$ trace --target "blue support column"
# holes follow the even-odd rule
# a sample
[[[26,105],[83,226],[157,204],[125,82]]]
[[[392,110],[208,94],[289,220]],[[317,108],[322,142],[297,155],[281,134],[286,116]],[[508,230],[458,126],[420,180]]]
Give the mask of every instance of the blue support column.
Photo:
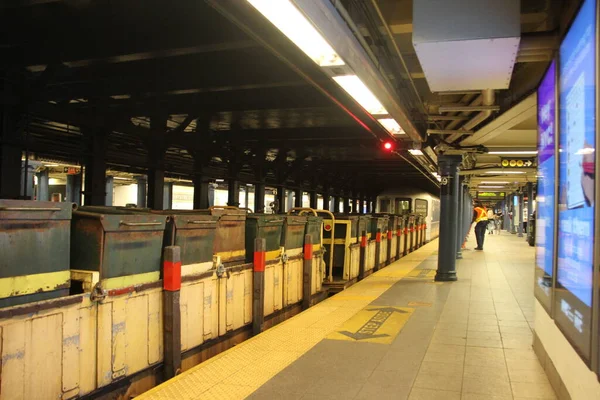
[[[37,201],[49,201],[49,175],[48,170],[44,170],[37,173],[38,186],[37,187]]]
[[[163,203],[164,209],[168,210],[173,208],[173,186],[174,186],[173,182],[168,182],[164,184],[163,201]]]
[[[524,204],[524,195],[525,194],[521,193],[518,196],[519,207],[518,218],[518,237],[523,237],[523,224]]]
[[[463,183],[464,179],[463,177],[459,177],[458,195],[458,208],[457,206],[458,214],[458,218],[456,226],[456,242],[457,248],[456,259],[463,259],[462,250],[462,245],[464,237],[463,234],[464,227],[465,209],[465,195]]]
[[[438,158],[441,178],[440,199],[440,233],[438,257],[438,266],[435,281],[456,281],[456,236],[457,232],[456,227],[458,219],[458,203],[459,181],[458,168],[462,160],[462,156],[449,156],[443,155]]]
[[[112,206],[113,204],[113,198],[114,178],[111,176],[107,176],[106,179],[106,188],[105,205],[108,206]]]
[[[140,208],[146,208],[147,200],[147,181],[146,177],[140,177],[142,176],[138,177],[137,178],[137,207]]]

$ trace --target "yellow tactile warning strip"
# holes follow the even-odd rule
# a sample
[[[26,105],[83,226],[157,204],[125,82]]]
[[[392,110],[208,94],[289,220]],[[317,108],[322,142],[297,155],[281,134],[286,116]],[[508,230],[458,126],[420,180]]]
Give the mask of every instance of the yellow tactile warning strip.
[[[350,319],[359,313],[394,284],[403,278],[437,249],[437,239],[340,293],[320,303],[284,322],[220,354],[137,397],[142,400],[169,399],[243,399],[249,395],[303,355]]]
[[[387,306],[368,306],[360,311],[348,320],[339,328],[327,336],[327,339],[354,341],[389,344],[393,341],[405,324],[413,312],[414,308],[397,307]]]

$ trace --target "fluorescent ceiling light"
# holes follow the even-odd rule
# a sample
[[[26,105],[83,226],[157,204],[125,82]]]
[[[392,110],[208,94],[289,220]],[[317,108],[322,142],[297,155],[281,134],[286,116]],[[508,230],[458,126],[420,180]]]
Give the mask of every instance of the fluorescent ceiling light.
[[[421,150],[417,149],[410,149],[408,150],[410,154],[415,155],[423,155],[423,152]]]
[[[509,182],[507,181],[483,181],[479,183],[482,184],[509,184]]]
[[[487,171],[484,173],[489,174],[525,174],[525,171],[506,171],[498,170],[495,170],[491,171]]]
[[[373,115],[389,114],[387,111],[380,102],[373,94],[366,85],[362,82],[358,76],[354,75],[345,75],[341,76],[337,76],[332,78],[369,113]],[[382,120],[379,121],[383,124]]]
[[[130,180],[133,178],[121,177],[117,176],[113,176],[113,179],[118,180]]]
[[[596,151],[595,150],[594,148],[584,148],[579,150],[575,153],[578,155],[587,155],[592,154]]]
[[[49,167],[58,167],[59,165],[60,164],[52,163],[45,163],[44,166]]]
[[[478,189],[501,189],[504,187],[502,186],[479,186]]]
[[[390,118],[385,118],[381,119],[378,119],[378,122],[390,133],[394,135],[403,135],[406,133],[405,132],[394,119]]]
[[[538,151],[489,151],[488,154],[493,155],[537,155]]]
[[[329,66],[344,65],[344,61],[340,57],[326,41],[323,37],[298,9],[288,0],[247,0],[255,8],[274,25],[316,63],[320,66]]]

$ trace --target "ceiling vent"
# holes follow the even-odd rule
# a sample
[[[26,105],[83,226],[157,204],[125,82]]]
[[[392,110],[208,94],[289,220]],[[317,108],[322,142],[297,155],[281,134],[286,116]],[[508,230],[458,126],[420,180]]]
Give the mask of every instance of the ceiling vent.
[[[413,2],[413,44],[430,88],[432,92],[492,89],[508,89],[520,42],[520,0],[419,0]]]

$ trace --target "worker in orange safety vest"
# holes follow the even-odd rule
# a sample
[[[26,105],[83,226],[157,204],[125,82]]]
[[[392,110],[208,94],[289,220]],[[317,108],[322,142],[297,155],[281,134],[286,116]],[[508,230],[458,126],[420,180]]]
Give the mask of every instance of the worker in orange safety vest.
[[[473,215],[473,220],[476,224],[474,229],[477,243],[475,250],[483,250],[483,247],[486,229],[488,224],[488,220],[487,211],[485,207],[480,202],[476,202],[475,205]]]

